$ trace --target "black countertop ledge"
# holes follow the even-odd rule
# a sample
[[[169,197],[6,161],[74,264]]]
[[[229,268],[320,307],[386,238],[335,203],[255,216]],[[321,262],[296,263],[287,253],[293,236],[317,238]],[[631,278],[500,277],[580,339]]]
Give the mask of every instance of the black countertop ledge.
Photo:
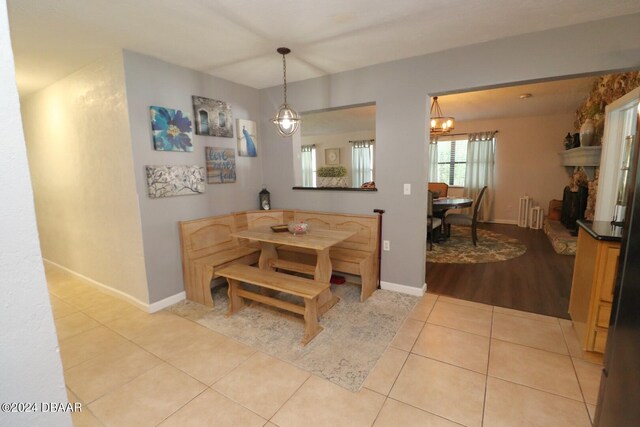
[[[589,222],[582,220],[578,220],[576,223],[592,237],[597,240],[620,242],[622,234],[622,227],[612,225],[609,221],[599,221]]]

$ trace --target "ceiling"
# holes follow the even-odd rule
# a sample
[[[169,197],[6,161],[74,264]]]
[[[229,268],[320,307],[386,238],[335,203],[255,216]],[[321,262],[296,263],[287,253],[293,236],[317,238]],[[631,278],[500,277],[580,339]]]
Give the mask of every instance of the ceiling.
[[[134,0],[8,0],[10,24],[20,93],[25,95],[52,83],[111,51],[124,48],[255,88],[263,88],[282,84],[281,58],[274,50],[280,46],[290,47],[293,52],[287,57],[288,81],[297,81],[385,62],[511,36],[640,12],[640,2],[636,0],[475,0],[321,0]]]

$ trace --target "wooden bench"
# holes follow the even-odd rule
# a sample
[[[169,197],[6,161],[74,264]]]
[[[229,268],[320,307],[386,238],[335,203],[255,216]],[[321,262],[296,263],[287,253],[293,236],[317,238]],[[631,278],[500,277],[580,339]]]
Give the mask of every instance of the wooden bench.
[[[318,296],[331,285],[330,284],[300,277],[240,264],[234,264],[217,271],[217,275],[227,278],[229,285],[228,293],[229,297],[229,316],[244,308],[243,298],[258,302],[303,315],[305,324],[304,335],[301,342],[304,346],[313,339],[323,329],[318,323]],[[241,282],[248,283],[268,290],[284,293],[302,298],[304,302],[303,306],[265,295],[256,293],[242,288]]]
[[[239,242],[230,234],[247,227],[246,218],[244,214],[233,214],[179,222],[181,243],[184,287],[187,299],[212,307],[214,303],[211,294],[211,280],[217,276],[217,270],[236,263],[247,264],[254,264],[258,262],[260,251],[258,247]]]

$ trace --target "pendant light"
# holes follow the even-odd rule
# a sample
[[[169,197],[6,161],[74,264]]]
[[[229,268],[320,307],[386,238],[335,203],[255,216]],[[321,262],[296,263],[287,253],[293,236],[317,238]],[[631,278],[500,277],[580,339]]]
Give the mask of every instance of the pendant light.
[[[448,117],[444,116],[440,108],[438,101],[438,97],[434,96],[432,104],[430,110],[430,114],[431,118],[430,123],[430,134],[433,135],[444,134],[449,132],[454,129],[455,125],[455,119],[452,117]]]
[[[283,136],[290,136],[294,134],[298,128],[301,121],[301,119],[297,112],[291,106],[287,104],[287,93],[286,70],[286,60],[285,56],[292,51],[288,48],[284,47],[280,47],[276,51],[283,56],[283,70],[284,92],[284,102],[280,107],[273,121],[273,122],[277,127],[278,132]]]

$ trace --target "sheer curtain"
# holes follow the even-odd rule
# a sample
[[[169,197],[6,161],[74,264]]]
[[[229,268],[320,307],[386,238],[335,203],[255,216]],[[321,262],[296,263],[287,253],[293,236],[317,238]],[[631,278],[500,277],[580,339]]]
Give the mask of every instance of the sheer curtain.
[[[484,186],[488,187],[486,191],[482,202],[482,206],[478,216],[479,220],[486,220],[490,218],[492,214],[494,189],[494,182],[495,151],[496,141],[495,136],[496,132],[490,132],[470,133],[468,141],[466,174],[465,177],[464,196],[469,197],[475,200]]]
[[[430,141],[428,149],[428,182],[439,182],[438,169],[438,152],[437,139]]]
[[[301,147],[302,179],[302,187],[316,187],[315,164],[315,145],[304,145]]]
[[[373,181],[373,146],[374,140],[362,140],[358,141],[349,141],[352,145],[352,186],[355,188],[360,188],[363,183]]]

